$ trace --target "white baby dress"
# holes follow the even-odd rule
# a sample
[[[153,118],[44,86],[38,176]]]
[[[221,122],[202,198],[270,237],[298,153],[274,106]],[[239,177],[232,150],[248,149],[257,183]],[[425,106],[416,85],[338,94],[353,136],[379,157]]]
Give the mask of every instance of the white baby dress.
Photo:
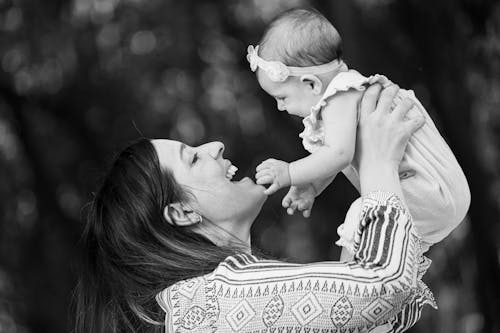
[[[405,199],[411,213],[417,231],[425,242],[426,251],[430,245],[438,242],[448,235],[464,218],[470,203],[470,193],[467,181],[464,174],[453,153],[439,132],[425,109],[415,96],[412,90],[400,89],[393,103],[397,105],[405,98],[410,98],[415,102],[415,106],[408,112],[408,118],[423,115],[426,123],[412,135],[400,166],[401,182]],[[388,78],[379,74],[367,77],[354,70],[350,70],[340,73],[331,81],[319,103],[311,109],[311,114],[303,119],[304,130],[300,135],[304,148],[312,154],[324,143],[324,129],[321,114],[329,99],[340,92],[347,91],[351,89],[362,91],[368,86],[374,83],[379,83],[385,86],[393,84]],[[354,235],[359,219],[359,205],[355,203],[349,209],[357,211],[347,213],[345,222],[337,229],[340,239],[337,244],[345,247],[352,252]],[[352,165],[342,171],[355,187],[360,191],[358,172]]]

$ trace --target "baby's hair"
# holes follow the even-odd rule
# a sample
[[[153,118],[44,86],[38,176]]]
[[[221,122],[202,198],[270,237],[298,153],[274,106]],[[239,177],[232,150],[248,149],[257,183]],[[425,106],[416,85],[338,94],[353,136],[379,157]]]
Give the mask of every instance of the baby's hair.
[[[336,59],[341,59],[342,53],[342,41],[340,35],[334,27],[321,13],[314,9],[291,9],[282,13],[273,19],[265,31],[260,43],[259,54],[266,60],[280,61],[289,66],[304,67],[324,64],[332,61]]]

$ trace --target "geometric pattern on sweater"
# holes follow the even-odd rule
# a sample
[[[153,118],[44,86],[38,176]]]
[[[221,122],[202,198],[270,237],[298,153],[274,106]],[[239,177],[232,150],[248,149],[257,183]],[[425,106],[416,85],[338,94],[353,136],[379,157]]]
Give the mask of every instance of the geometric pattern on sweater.
[[[371,193],[363,203],[363,212],[356,238],[356,249],[354,262],[322,262],[307,264],[299,264],[261,259],[249,254],[241,254],[228,257],[212,272],[203,276],[180,281],[167,288],[157,295],[157,301],[166,313],[165,320],[166,332],[319,332],[367,332],[377,326],[386,325],[394,331],[402,332],[412,326],[418,319],[424,304],[435,305],[431,292],[419,279],[423,271],[421,264],[427,267],[427,261],[422,259],[419,239],[413,229],[410,216],[397,197],[383,192]]]
[[[384,315],[388,313],[393,309],[393,305],[384,299],[379,297],[373,301],[361,310],[361,315],[369,321],[373,323],[376,323],[379,317]]]
[[[228,312],[226,319],[229,324],[234,331],[239,331],[256,315],[255,311],[247,300],[243,299],[235,308]]]
[[[197,327],[202,323],[206,316],[206,313],[204,309],[198,306],[192,306],[183,317],[181,321],[181,326],[186,329],[191,330]]]
[[[283,313],[284,307],[284,302],[280,295],[274,295],[274,297],[268,302],[264,308],[263,313],[262,319],[266,327],[270,327],[280,318]]]
[[[296,302],[291,308],[291,312],[295,317],[300,325],[302,326],[306,325],[320,315],[323,311],[322,307],[315,295],[311,291]]]
[[[346,296],[342,296],[333,306],[331,310],[330,316],[333,323],[335,327],[340,328],[344,326],[353,316],[354,307]]]

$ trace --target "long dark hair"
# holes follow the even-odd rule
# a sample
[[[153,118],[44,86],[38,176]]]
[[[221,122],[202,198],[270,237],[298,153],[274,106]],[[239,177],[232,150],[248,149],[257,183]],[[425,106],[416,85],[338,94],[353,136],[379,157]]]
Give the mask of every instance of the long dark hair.
[[[75,290],[74,303],[76,312],[75,325],[75,333],[104,332],[160,332],[164,314],[155,301],[155,295],[165,288],[178,281],[205,274],[213,270],[228,256],[242,251],[236,248],[217,246],[207,238],[194,232],[188,227],[177,227],[167,223],[163,216],[163,209],[168,203],[185,201],[189,194],[175,180],[170,172],[161,168],[156,151],[150,140],[140,139],[123,150],[116,158],[89,206],[88,217],[81,241],[83,257],[78,284]]]

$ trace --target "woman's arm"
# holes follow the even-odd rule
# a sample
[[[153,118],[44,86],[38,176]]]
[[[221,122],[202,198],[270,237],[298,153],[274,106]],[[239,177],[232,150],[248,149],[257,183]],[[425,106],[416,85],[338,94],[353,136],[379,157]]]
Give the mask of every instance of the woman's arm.
[[[218,330],[250,330],[270,328],[305,327],[313,329],[329,328],[362,329],[388,322],[411,304],[413,311],[406,319],[413,320],[418,318],[424,303],[434,304],[431,296],[426,294],[426,289],[418,279],[418,270],[421,259],[418,239],[411,226],[411,219],[400,199],[387,192],[374,192],[364,196],[362,222],[358,231],[355,258],[352,262],[322,262],[302,265],[270,260],[262,260],[250,255],[242,255],[228,258],[213,274],[208,276],[204,288],[212,291],[207,298],[216,300],[219,307],[219,320],[213,323]],[[174,294],[175,299],[183,296]],[[172,318],[174,322],[180,318]]]
[[[262,330],[268,328],[282,329],[303,327],[313,329],[336,328],[364,330],[389,322],[404,310],[412,309],[399,325],[411,325],[419,316],[424,303],[435,305],[432,298],[418,278],[421,259],[418,239],[411,226],[411,219],[400,199],[393,194],[386,192],[371,192],[363,198],[363,214],[356,241],[355,259],[351,262],[321,262],[302,265],[272,260],[264,260],[245,254],[229,257],[211,274],[182,282],[160,294],[158,300],[167,313],[166,324],[174,332],[185,332],[195,329],[201,332],[213,330],[222,332]]]

